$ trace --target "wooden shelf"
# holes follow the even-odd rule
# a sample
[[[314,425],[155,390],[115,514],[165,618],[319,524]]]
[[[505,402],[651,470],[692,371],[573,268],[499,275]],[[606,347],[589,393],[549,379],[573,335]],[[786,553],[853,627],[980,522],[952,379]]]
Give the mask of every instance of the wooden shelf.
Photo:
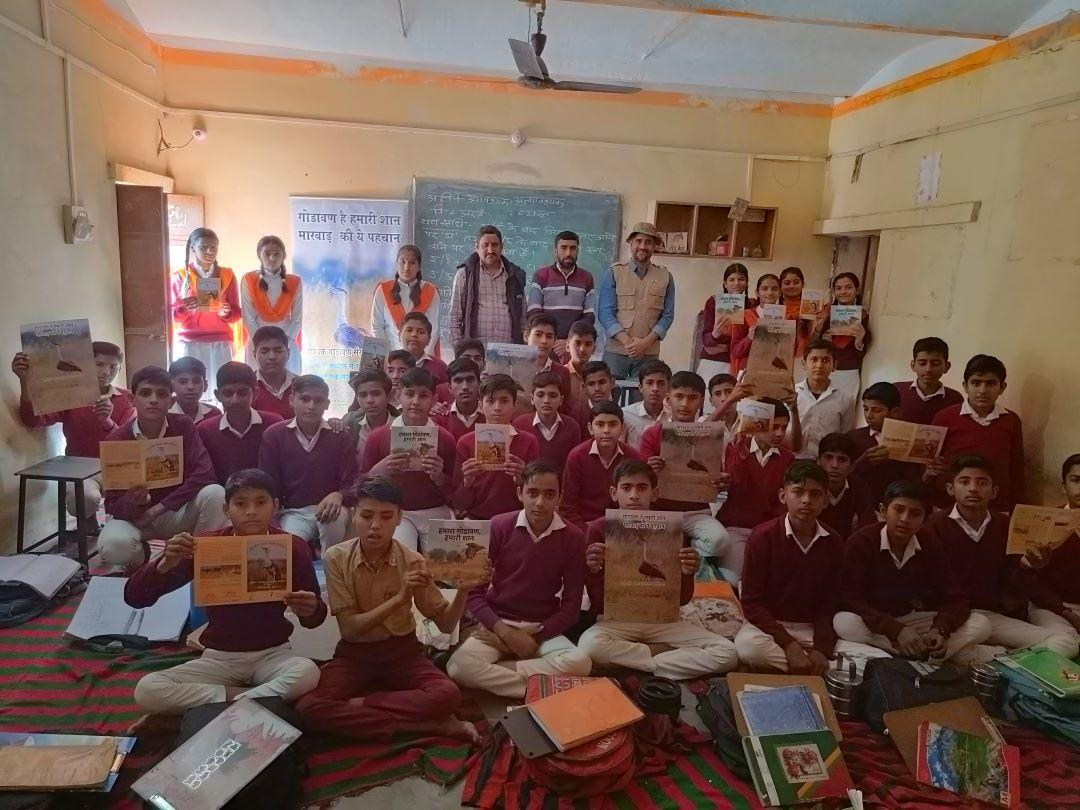
[[[735,261],[748,259],[772,260],[778,214],[778,208],[757,206],[747,209],[747,218],[739,222],[727,218],[732,206],[691,203],[658,201],[653,204],[652,220],[660,232],[666,234],[686,234],[687,252],[671,251],[670,247],[676,240],[669,237],[665,239],[665,249],[656,251],[658,255]],[[727,237],[728,253],[719,255],[712,252],[711,247],[722,235]],[[761,256],[742,255],[744,246],[749,254],[759,246],[762,252]]]

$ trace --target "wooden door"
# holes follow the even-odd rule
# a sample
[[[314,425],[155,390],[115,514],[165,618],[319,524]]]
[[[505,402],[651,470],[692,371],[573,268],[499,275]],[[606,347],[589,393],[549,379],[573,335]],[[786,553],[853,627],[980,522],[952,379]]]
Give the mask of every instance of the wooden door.
[[[116,189],[123,317],[124,321],[126,367],[129,378],[137,370],[147,365],[168,366],[168,357],[169,277],[166,196],[159,187],[117,184]]]

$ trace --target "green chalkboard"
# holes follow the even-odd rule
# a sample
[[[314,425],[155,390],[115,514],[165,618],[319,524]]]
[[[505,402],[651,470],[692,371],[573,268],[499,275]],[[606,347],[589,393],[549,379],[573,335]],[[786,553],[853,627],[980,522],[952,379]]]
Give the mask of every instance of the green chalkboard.
[[[618,256],[620,224],[620,197],[614,194],[572,189],[559,189],[415,178],[413,187],[414,237],[423,254],[423,277],[437,285],[443,300],[443,312],[448,314],[453,280],[456,269],[474,249],[477,230],[483,225],[495,225],[503,232],[505,256],[524,269],[528,281],[534,270],[552,262],[555,235],[564,230],[575,231],[581,237],[579,265],[592,273],[598,282]],[[450,320],[444,314],[443,324]]]

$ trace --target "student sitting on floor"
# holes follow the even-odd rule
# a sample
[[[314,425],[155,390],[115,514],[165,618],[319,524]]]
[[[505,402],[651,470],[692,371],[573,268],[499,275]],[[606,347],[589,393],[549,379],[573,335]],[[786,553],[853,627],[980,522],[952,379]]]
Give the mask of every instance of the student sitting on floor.
[[[197,427],[200,437],[210,456],[219,483],[223,484],[236,471],[258,467],[259,451],[264,431],[271,425],[284,420],[274,412],[255,410],[252,406],[256,377],[254,371],[244,363],[229,361],[218,368],[214,395],[224,409],[223,414],[206,418]]]
[[[605,402],[614,402],[614,395],[615,381],[611,371],[604,361],[589,361],[582,366],[580,374],[589,403],[590,407],[594,408],[598,405]]]
[[[329,386],[318,375],[301,375],[292,382],[293,419],[270,426],[264,433],[259,455],[259,467],[269,473],[275,481],[282,508],[277,520],[282,529],[326,550],[344,538],[349,518],[350,494],[358,473],[357,460],[350,432],[333,430],[322,417],[329,404]]]
[[[482,470],[482,463],[475,458],[475,432],[468,433],[458,440],[456,448],[457,469],[452,489],[451,506],[458,513],[470,519],[490,519],[497,515],[520,509],[518,480],[524,466],[537,458],[539,451],[537,439],[533,435],[514,429],[511,423],[515,410],[515,403],[520,387],[509,375],[495,374],[486,378],[480,389],[482,410],[487,424],[503,424],[511,426],[509,451],[503,470]]]
[[[583,633],[578,643],[581,650],[589,656],[596,667],[620,666],[675,680],[685,680],[727,672],[737,667],[738,661],[732,641],[705,630],[700,624],[682,621],[666,623],[632,623],[603,618],[605,542],[604,520],[602,516],[589,523],[586,535],[586,583],[592,611],[601,617],[597,623]],[[629,460],[621,462],[615,470],[611,496],[619,510],[649,510],[657,495],[656,473],[645,462]],[[680,604],[686,605],[693,596],[694,578],[700,563],[699,555],[692,547],[680,549],[681,585]],[[660,644],[673,648],[653,655],[649,644]]]
[[[491,585],[472,589],[467,600],[469,612],[482,626],[461,645],[448,661],[447,672],[461,686],[486,690],[494,694],[520,701],[525,696],[527,679],[532,674],[589,675],[591,659],[563,635],[578,622],[585,578],[585,547],[583,534],[556,514],[560,493],[559,470],[547,461],[537,460],[523,467],[519,495],[523,509],[499,515],[491,520],[489,555],[492,568]]]
[[[566,458],[563,470],[563,495],[560,507],[562,517],[584,531],[588,524],[604,514],[605,510],[616,508],[611,495],[612,473],[625,460],[641,460],[639,453],[621,441],[624,430],[622,409],[611,401],[595,405],[587,427],[591,437],[575,447]]]
[[[668,404],[668,396],[672,375],[670,367],[662,361],[655,359],[645,361],[638,373],[639,389],[643,399],[623,408],[625,427],[625,442],[640,452],[642,448],[642,439],[646,430],[655,424],[670,421],[671,416]]]
[[[251,405],[257,410],[274,412],[286,419],[291,419],[294,414],[291,402],[292,385],[297,376],[287,368],[290,356],[290,339],[282,328],[275,326],[262,326],[256,330],[250,341],[257,369],[255,394]]]
[[[131,393],[113,384],[123,361],[123,353],[115,344],[96,340],[92,344],[100,396],[94,404],[61,412],[36,415],[29,394],[30,357],[22,352],[16,353],[11,364],[12,370],[20,380],[19,418],[27,428],[43,428],[60,423],[65,440],[65,455],[94,458],[99,457],[99,443],[114,430],[130,421],[136,415]],[[66,507],[70,515],[82,514],[86,519],[88,529],[97,530],[96,514],[102,499],[100,474],[84,481],[84,500],[78,512],[74,484],[67,484]]]
[[[1006,368],[998,358],[981,354],[973,357],[965,366],[963,386],[966,398],[963,404],[951,406],[938,412],[933,419],[933,425],[948,428],[940,454],[946,465],[959,456],[974,453],[984,456],[994,468],[996,494],[992,508],[1010,513],[1014,506],[1024,500],[1025,482],[1025,465],[1022,426],[1019,416],[997,402],[1006,389]]]
[[[386,372],[391,381],[391,390],[389,401],[392,407],[399,408],[400,384],[401,377],[409,370],[416,367],[416,360],[409,351],[403,349],[391,351],[387,356],[386,363]]]
[[[403,349],[409,352],[415,360],[415,367],[427,370],[435,380],[437,385],[448,382],[447,365],[427,351],[432,341],[432,323],[423,312],[413,310],[404,316],[399,335],[399,339]]]
[[[684,513],[683,523],[684,531],[690,536],[693,546],[702,557],[719,557],[724,568],[738,563],[739,554],[731,548],[732,542],[725,528],[712,514],[708,503],[688,502],[665,498],[659,498],[654,507],[662,511],[678,511]],[[682,371],[672,376],[667,400],[672,422],[692,423],[696,421],[705,397],[705,383],[697,373]],[[642,438],[640,453],[652,469],[658,473],[663,469],[665,462],[661,455],[663,423],[657,422],[645,431]],[[716,482],[718,490],[727,484],[725,480]],[[729,551],[733,552],[731,558],[727,557]]]
[[[511,422],[517,430],[533,435],[537,440],[539,447],[538,457],[550,461],[562,469],[571,450],[580,443],[581,429],[574,418],[559,413],[563,402],[564,380],[552,370],[545,370],[535,375],[532,384],[532,403],[535,413],[521,414]]]
[[[390,424],[374,431],[366,444],[360,470],[365,475],[389,476],[402,492],[404,513],[394,536],[399,543],[412,550],[417,550],[428,531],[428,521],[432,519],[450,519],[454,517],[448,506],[448,493],[456,463],[455,442],[447,430],[437,427],[430,417],[435,395],[435,381],[425,369],[412,368],[402,376],[400,382],[402,412]],[[390,453],[393,427],[417,427],[428,426],[437,428],[436,449],[428,451],[423,470],[409,470],[411,455],[407,452]]]
[[[1047,597],[1044,607],[1030,606],[1028,620],[1037,626],[1073,634],[1080,644],[1080,555],[1080,534],[1074,532],[1063,544],[1054,549],[1047,559],[1038,561],[1039,567],[1038,577]],[[1080,508],[1080,454],[1073,454],[1066,459],[1062,466],[1062,487],[1067,501],[1065,508],[1072,510]]]
[[[363,479],[356,488],[356,515],[353,526],[358,536],[331,548],[324,559],[330,608],[342,635],[332,660],[323,667],[318,686],[299,701],[297,708],[310,729],[363,740],[387,740],[400,732],[452,736],[480,742],[474,726],[453,717],[461,699],[459,688],[429,660],[416,636],[413,608],[434,621],[442,632],[451,633],[461,618],[470,588],[486,585],[486,576],[459,589],[452,602],[447,602],[426,571],[423,557],[392,539],[402,515],[402,491],[386,476],[374,476]]]
[[[951,368],[948,343],[937,337],[926,337],[915,341],[912,352],[911,370],[915,373],[915,381],[901,381],[894,384],[900,395],[901,401],[899,418],[905,421],[929,425],[933,423],[934,416],[942,409],[963,404],[964,398],[961,393],[945,386],[940,380]]]
[[[851,431],[847,434],[854,443],[854,467],[851,478],[863,481],[869,489],[871,499],[875,505],[881,503],[886,487],[895,481],[906,480],[921,480],[924,470],[924,465],[888,459],[888,448],[881,443],[881,436],[886,418],[899,419],[901,398],[899,393],[891,383],[879,382],[869,386],[862,394],[862,409],[867,425]]]
[[[780,497],[787,513],[755,528],[748,541],[741,583],[741,598],[746,621],[733,640],[742,665],[756,669],[769,669],[787,673],[824,675],[834,651],[876,658],[886,654],[876,648],[844,641],[838,643],[832,620],[840,602],[844,540],[817,520],[827,500],[828,475],[817,463],[803,460],[794,462],[786,472]]]
[[[481,373],[480,366],[467,357],[458,357],[450,363],[448,371],[450,381],[449,386],[452,400],[449,409],[435,417],[435,423],[449,431],[456,441],[473,430],[475,423],[484,423],[484,417],[479,406],[480,377]]]
[[[173,403],[169,412],[188,416],[197,425],[208,417],[221,415],[220,409],[201,400],[208,388],[208,381],[206,377],[206,368],[202,361],[193,357],[181,357],[171,363],[168,372],[172,383]]]
[[[930,492],[921,482],[900,480],[888,486],[881,504],[885,523],[863,527],[846,541],[843,568],[843,608],[834,618],[834,628],[841,639],[877,647],[896,655],[917,660],[951,660],[960,665],[970,664],[977,654],[976,646],[986,640],[992,631],[988,619],[972,611],[936,539],[919,534],[932,508]]]
[[[827,472],[829,479],[826,507],[819,519],[821,523],[835,530],[845,541],[857,528],[878,524],[876,509],[879,502],[875,502],[868,486],[851,473],[856,455],[856,446],[850,434],[830,433],[821,439],[818,448],[818,464]]]
[[[1009,517],[990,508],[998,494],[994,476],[996,471],[985,456],[965,455],[954,459],[947,472],[946,489],[955,502],[950,511],[937,511],[928,521],[925,533],[941,545],[950,564],[952,572],[974,611],[989,619],[991,634],[979,651],[978,660],[987,660],[1004,650],[1039,645],[1047,647],[1069,658],[1078,654],[1078,635],[1055,628],[1040,627],[1015,617],[1027,618],[1029,599],[1037,608],[1052,604],[1031,568],[1017,555],[1006,555]]]
[[[183,481],[176,486],[152,489],[137,486],[126,491],[110,490],[105,492],[105,510],[111,517],[99,535],[99,550],[103,561],[112,566],[140,565],[147,559],[143,541],[152,538],[165,538],[180,532],[203,534],[223,528],[227,524],[223,510],[224,490],[216,481],[213,465],[192,421],[184,415],[168,413],[172,394],[171,381],[165,369],[147,365],[131,378],[136,417],[106,436],[106,441],[124,441],[144,438],[183,437]]]
[[[207,606],[208,623],[199,639],[206,649],[200,657],[171,668],[143,676],[135,687],[135,700],[141,709],[152,714],[178,715],[195,706],[238,699],[277,696],[291,702],[313,689],[319,680],[319,670],[312,661],[294,655],[289,639],[294,627],[284,616],[286,606],[292,609],[304,627],[317,628],[328,615],[306,544],[294,535],[291,540],[293,590],[284,595],[282,601]],[[274,479],[259,469],[243,469],[230,476],[225,488],[225,512],[232,527],[203,534],[211,536],[242,536],[282,534],[273,521],[278,507]],[[135,571],[124,588],[124,599],[130,607],[145,608],[194,579],[194,551],[199,538],[182,531],[169,539],[163,552]]]
[[[476,385],[478,398],[479,381],[483,376],[486,363],[486,351],[483,343],[475,339],[466,339],[459,342],[454,348],[454,356],[456,360],[470,360],[477,366],[477,381]],[[452,387],[452,375],[448,371],[448,375],[451,379],[451,383],[444,383],[437,386],[436,393],[437,403],[432,412],[434,416],[443,416],[450,412],[450,405],[456,400]]]
[[[801,427],[801,443],[795,444],[792,436],[793,445],[798,459],[815,460],[818,454],[818,443],[824,435],[834,432],[847,432],[853,428],[855,420],[855,406],[852,396],[834,385],[830,378],[835,366],[835,349],[832,343],[819,339],[809,341],[803,356],[803,364],[807,373],[806,379],[795,384],[799,420]]]
[[[398,410],[389,405],[389,399],[391,384],[389,377],[382,370],[366,368],[351,374],[349,383],[354,392],[354,402],[358,405],[357,409],[349,412],[342,420],[342,426],[351,432],[358,462],[362,462],[364,450],[368,437],[377,429],[387,424],[399,414]]]

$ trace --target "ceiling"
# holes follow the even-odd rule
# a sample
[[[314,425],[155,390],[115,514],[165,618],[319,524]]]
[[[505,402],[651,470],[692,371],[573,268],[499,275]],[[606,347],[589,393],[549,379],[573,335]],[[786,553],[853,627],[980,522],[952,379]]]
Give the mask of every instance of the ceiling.
[[[550,36],[544,56],[553,78],[619,83],[700,94],[829,103],[986,46],[1013,33],[1049,21],[1066,9],[1063,0],[549,0],[543,30]],[[323,60],[349,70],[361,66],[389,66],[451,73],[514,77],[516,73],[506,38],[526,39],[536,22],[523,0],[183,0],[109,0],[110,4],[162,44],[193,49]]]

